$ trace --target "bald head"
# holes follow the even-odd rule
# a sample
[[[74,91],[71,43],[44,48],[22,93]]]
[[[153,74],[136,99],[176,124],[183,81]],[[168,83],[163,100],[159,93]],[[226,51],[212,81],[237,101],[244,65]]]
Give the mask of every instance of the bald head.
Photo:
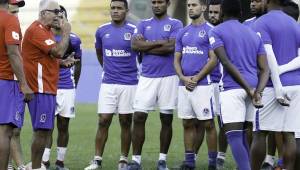
[[[55,0],[41,0],[39,6],[39,12],[41,12],[45,10],[51,10],[60,9],[60,7],[57,1]]]

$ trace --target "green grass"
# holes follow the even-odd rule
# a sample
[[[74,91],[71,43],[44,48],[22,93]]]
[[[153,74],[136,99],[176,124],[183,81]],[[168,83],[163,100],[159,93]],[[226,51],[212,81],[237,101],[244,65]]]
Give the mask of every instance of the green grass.
[[[66,166],[73,170],[81,170],[88,165],[89,161],[93,158],[94,152],[94,142],[97,126],[98,117],[96,113],[96,105],[86,105],[78,104],[76,111],[76,118],[70,122],[70,137],[68,149],[65,162]],[[145,170],[155,170],[159,152],[159,139],[160,123],[157,111],[149,114],[146,127],[146,140],[143,148],[142,163]],[[103,170],[113,170],[117,169],[117,165],[120,154],[120,130],[118,120],[115,116],[111,126],[108,139],[103,157]],[[184,156],[182,126],[181,122],[175,114],[173,125],[173,137],[168,156],[168,168],[178,167],[182,161]],[[30,149],[32,133],[30,118],[27,112],[21,138],[25,160],[28,162],[30,158]],[[197,160],[197,169],[204,170],[207,168],[207,149],[205,141],[202,145],[200,153]],[[51,163],[54,164],[56,156],[56,130],[53,137],[54,139],[51,155]],[[229,150],[227,155],[226,164],[227,169],[231,170],[235,167]],[[129,156],[130,160],[131,156]]]

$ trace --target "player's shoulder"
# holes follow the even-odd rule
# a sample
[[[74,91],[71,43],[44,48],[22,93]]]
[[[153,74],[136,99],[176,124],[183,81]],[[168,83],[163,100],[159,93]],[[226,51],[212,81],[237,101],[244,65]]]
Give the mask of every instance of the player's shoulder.
[[[130,22],[126,22],[124,26],[126,30],[127,29],[133,31],[137,28],[135,24],[134,26],[134,24]]]
[[[168,20],[173,23],[176,24],[181,24],[183,23],[179,20],[175,18],[169,17],[168,16]]]
[[[81,43],[81,39],[80,38],[77,34],[73,33],[70,33],[70,36],[71,42]]]
[[[148,25],[152,23],[154,19],[153,17],[146,19],[142,19],[139,23],[138,25]]]
[[[112,24],[113,23],[109,22],[104,24],[103,24],[98,27],[97,32],[102,31],[104,31],[111,28]]]
[[[214,28],[215,26],[208,22],[205,22],[204,27],[206,31],[208,31]]]

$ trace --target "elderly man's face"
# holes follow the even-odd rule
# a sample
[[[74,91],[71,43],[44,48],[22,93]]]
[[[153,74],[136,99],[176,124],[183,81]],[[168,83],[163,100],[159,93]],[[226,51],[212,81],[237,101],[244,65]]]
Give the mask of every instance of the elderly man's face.
[[[59,22],[60,24],[60,21],[62,17],[62,13],[60,8],[58,4],[59,3],[54,2],[50,2],[52,3],[49,3],[46,9],[42,11],[42,19],[45,23],[47,26],[52,27],[56,27]]]

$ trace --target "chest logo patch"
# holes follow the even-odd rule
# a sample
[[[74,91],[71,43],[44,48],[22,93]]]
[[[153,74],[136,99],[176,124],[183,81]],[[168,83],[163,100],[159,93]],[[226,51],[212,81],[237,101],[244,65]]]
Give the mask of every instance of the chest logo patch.
[[[206,34],[205,30],[201,30],[201,32],[200,30],[198,36],[202,38],[204,38]]]
[[[50,46],[51,45],[55,44],[56,43],[52,40],[50,39],[46,39],[48,40],[45,40],[46,45]]]
[[[20,38],[19,34],[17,32],[13,31],[12,32],[12,38],[15,40],[19,40]]]
[[[131,40],[132,35],[130,34],[132,33],[125,33],[124,36],[124,40]]]
[[[171,25],[167,24],[168,25],[164,25],[164,31],[165,31],[169,32],[171,29]]]

